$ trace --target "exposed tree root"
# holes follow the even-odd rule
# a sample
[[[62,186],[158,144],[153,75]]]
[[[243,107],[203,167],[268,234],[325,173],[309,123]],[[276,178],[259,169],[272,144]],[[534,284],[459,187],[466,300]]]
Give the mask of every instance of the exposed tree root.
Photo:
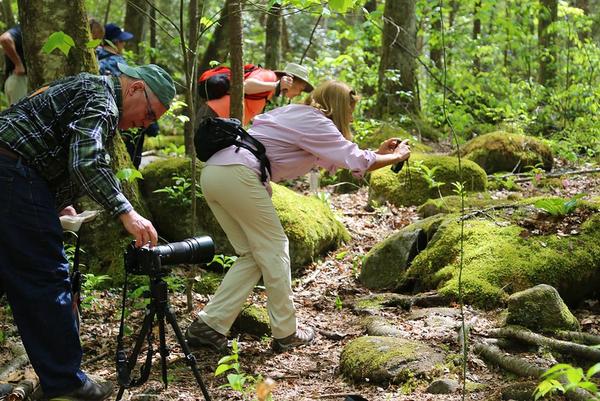
[[[595,362],[600,362],[600,350],[588,346],[575,343],[569,341],[559,340],[541,335],[521,328],[509,326],[491,331],[491,335],[495,337],[514,339],[528,344],[532,344],[540,346],[544,346],[564,354],[568,354],[576,357],[583,358]]]
[[[600,345],[600,336],[582,332],[574,331],[557,331],[555,334],[556,337],[563,340],[573,341],[581,344],[590,345]]]
[[[516,374],[522,377],[530,377],[539,379],[545,371],[545,369],[517,357],[506,355],[496,346],[477,343],[473,347],[473,351],[487,361],[503,369]],[[575,388],[564,394],[570,401],[587,401],[592,397],[591,393],[579,388]],[[566,383],[565,379],[559,377],[559,382]]]
[[[22,368],[29,362],[28,357],[23,347],[19,344],[10,344],[9,347],[14,358],[6,364],[0,367],[0,381],[5,380],[14,372]]]

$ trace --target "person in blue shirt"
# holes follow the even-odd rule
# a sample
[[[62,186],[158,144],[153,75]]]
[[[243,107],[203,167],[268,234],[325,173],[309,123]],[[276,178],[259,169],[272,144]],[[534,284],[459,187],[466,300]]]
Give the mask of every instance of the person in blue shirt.
[[[121,72],[116,64],[128,64],[122,54],[124,48],[127,41],[133,38],[133,34],[123,30],[115,24],[110,23],[104,26],[105,33],[103,45],[95,50],[99,63],[99,71],[101,75],[121,76]],[[121,134],[133,164],[136,169],[140,166],[143,148],[143,144],[145,136],[157,136],[159,129],[159,125],[155,122],[148,127],[137,132],[127,131],[121,131]]]
[[[118,63],[127,64],[126,60],[122,55],[126,42],[134,37],[130,32],[124,31],[116,24],[111,23],[105,25],[105,32],[103,45],[95,50],[99,63],[99,71],[101,75],[108,75],[119,76],[121,73],[117,66]]]

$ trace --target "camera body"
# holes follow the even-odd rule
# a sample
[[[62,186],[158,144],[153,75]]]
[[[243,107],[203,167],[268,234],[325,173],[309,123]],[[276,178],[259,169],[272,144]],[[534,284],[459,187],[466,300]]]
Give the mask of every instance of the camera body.
[[[143,247],[137,248],[134,241],[127,246],[124,256],[124,263],[126,272],[135,275],[145,275],[153,277],[163,277],[169,274],[171,270],[170,265],[179,264],[189,264],[208,263],[212,261],[215,252],[213,240],[207,236],[186,239],[182,241],[157,246],[153,248]]]

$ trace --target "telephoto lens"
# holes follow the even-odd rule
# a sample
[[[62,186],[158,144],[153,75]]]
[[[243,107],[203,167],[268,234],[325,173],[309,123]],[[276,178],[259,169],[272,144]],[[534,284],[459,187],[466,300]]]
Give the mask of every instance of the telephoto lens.
[[[152,252],[160,257],[161,265],[186,264],[208,263],[212,261],[215,251],[213,240],[208,236],[203,236],[186,239],[182,241],[157,246],[152,249]]]

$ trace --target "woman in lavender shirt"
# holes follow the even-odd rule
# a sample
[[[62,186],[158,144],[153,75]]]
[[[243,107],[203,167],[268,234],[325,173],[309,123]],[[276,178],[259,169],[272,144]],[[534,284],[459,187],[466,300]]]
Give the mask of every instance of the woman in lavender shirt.
[[[271,188],[268,182],[263,185],[260,180],[260,163],[249,151],[232,146],[216,153],[208,160],[202,172],[201,183],[204,197],[239,257],[228,271],[216,293],[187,330],[186,337],[191,346],[207,345],[224,352],[227,346],[227,334],[248,296],[262,276],[268,298],[267,303],[273,338],[273,348],[277,351],[284,351],[296,346],[311,343],[315,332],[309,327],[298,326],[293,302],[288,241],[271,200]],[[305,174],[316,165],[332,171],[338,168],[347,168],[357,175],[408,159],[410,155],[409,145],[394,138],[384,141],[376,151],[362,150],[351,140],[350,122],[358,97],[348,85],[337,81],[327,81],[315,89],[304,105],[294,104],[257,116],[249,132],[265,146],[272,173],[270,180],[277,181],[299,177]]]

